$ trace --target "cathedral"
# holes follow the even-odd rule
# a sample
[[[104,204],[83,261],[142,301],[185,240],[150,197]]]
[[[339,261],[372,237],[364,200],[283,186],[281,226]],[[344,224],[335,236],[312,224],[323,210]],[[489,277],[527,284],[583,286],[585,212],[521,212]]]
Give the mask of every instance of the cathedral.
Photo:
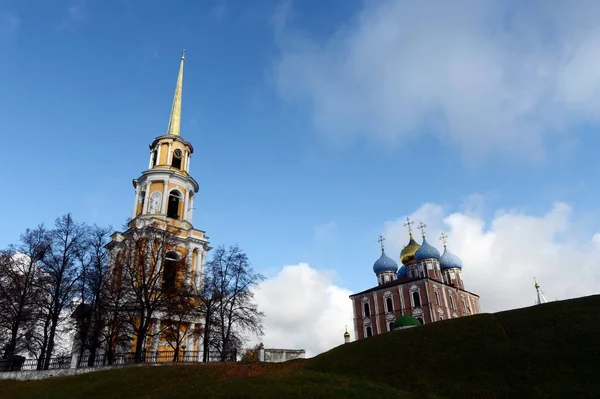
[[[108,246],[111,267],[117,267],[119,263],[119,255],[123,253],[128,243],[140,239],[133,236],[133,231],[150,225],[165,231],[175,232],[166,246],[158,251],[154,248],[147,249],[151,253],[160,252],[156,267],[160,269],[160,281],[156,282],[167,288],[171,285],[184,283],[199,290],[202,283],[207,252],[211,249],[205,232],[193,227],[193,214],[195,197],[199,190],[199,185],[190,174],[190,164],[194,148],[191,144],[180,136],[183,75],[185,52],[181,58],[172,107],[166,134],[156,137],[149,146],[149,161],[147,169],[137,178],[133,180],[134,195],[132,212],[127,231],[114,233]],[[157,353],[164,351],[173,351],[166,336],[159,332],[168,330],[172,324],[162,312],[156,312],[152,320],[148,338],[144,345],[145,350]],[[190,319],[180,323],[185,339],[182,346],[193,352],[200,350],[200,336],[201,320]],[[135,338],[131,345],[131,351],[135,346]]]
[[[377,286],[350,296],[353,306],[355,339],[361,339],[384,333],[392,330],[410,327],[415,323],[425,324],[441,320],[460,317],[479,313],[479,296],[466,290],[461,273],[463,265],[461,259],[447,249],[447,237],[443,232],[440,238],[444,247],[443,255],[425,239],[425,224],[420,223],[418,227],[421,231],[422,241],[420,245],[413,239],[412,228],[414,222],[407,218],[404,226],[408,228],[409,241],[400,254],[401,267],[385,253],[384,238],[380,236],[381,256],[374,262],[373,269],[377,279]]]

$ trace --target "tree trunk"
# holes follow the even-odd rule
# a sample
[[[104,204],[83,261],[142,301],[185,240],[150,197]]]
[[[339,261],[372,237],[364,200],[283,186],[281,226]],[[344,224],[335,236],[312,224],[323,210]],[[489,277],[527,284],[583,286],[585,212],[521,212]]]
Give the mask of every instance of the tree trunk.
[[[205,363],[209,361],[209,348],[210,326],[210,306],[207,306],[206,312],[204,329],[203,344],[203,362],[206,362]]]
[[[48,344],[45,357],[44,364],[44,370],[48,370],[50,365],[51,358],[53,350],[54,350],[56,330],[58,322],[58,316],[53,316],[50,327],[50,334],[48,340]]]

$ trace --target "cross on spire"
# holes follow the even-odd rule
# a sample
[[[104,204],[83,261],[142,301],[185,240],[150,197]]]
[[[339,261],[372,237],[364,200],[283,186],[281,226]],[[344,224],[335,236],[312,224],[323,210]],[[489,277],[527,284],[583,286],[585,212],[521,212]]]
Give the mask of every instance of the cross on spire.
[[[447,243],[447,240],[448,236],[443,232],[442,232],[439,238],[442,242],[444,247],[446,247]]]
[[[384,252],[384,244],[385,238],[383,236],[379,236],[378,241],[380,244],[382,252],[383,250]]]
[[[425,228],[428,226],[422,222],[421,221],[417,227],[421,232],[423,239],[425,236]]]
[[[405,228],[406,226],[409,233],[409,236],[412,237],[412,225],[416,222],[412,221],[408,216],[405,220],[405,222],[403,225]]]

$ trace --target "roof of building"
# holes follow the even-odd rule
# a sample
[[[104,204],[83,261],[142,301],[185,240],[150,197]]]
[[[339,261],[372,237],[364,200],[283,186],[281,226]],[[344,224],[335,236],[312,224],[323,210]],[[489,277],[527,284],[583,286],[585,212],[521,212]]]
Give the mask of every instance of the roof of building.
[[[398,269],[398,266],[396,262],[385,254],[385,252],[382,248],[381,257],[374,263],[373,268],[374,273],[377,274],[385,272],[392,272],[396,273]]]
[[[476,297],[479,297],[479,295],[463,289],[445,283],[441,280],[436,279],[428,277],[423,277],[419,278],[404,278],[398,279],[379,285],[373,287],[369,289],[353,294],[349,296],[351,298],[371,292],[394,287],[411,283],[422,280],[429,280],[434,283],[445,287],[450,289],[467,293]]]
[[[435,259],[440,260],[440,254],[439,250],[428,243],[425,237],[423,237],[423,241],[421,245],[415,253],[414,256],[415,261],[419,262],[426,259]]]
[[[396,318],[394,325],[394,329],[395,328],[414,326],[420,326],[421,324],[415,317],[407,315],[403,315]]]
[[[409,243],[405,246],[401,252],[400,256],[400,260],[403,264],[407,264],[413,261],[414,259],[415,252],[419,249],[420,245],[415,241],[412,235],[412,233],[409,233]]]
[[[440,258],[440,266],[441,270],[444,270],[453,268],[457,268],[462,269],[463,264],[461,259],[457,256],[453,254],[445,247],[444,252]]]
[[[407,269],[405,265],[402,265],[398,270],[397,274],[397,278],[399,279],[406,278],[408,277],[407,273]]]

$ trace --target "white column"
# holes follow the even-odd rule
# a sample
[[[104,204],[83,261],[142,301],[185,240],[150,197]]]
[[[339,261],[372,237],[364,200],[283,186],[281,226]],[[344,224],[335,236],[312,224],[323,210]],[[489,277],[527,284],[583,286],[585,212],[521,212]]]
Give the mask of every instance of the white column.
[[[197,358],[195,359],[199,362],[201,362],[203,358],[202,355],[202,349],[203,351],[202,344],[202,340],[200,334],[197,336],[196,337],[196,352]],[[200,323],[196,323],[199,324],[199,329],[203,328],[202,327],[202,324]]]
[[[195,196],[192,196],[189,201],[189,208],[188,215],[187,219],[190,224],[194,223],[193,222],[194,201]]]
[[[139,201],[140,189],[139,185],[140,184],[136,185],[134,202],[133,206],[132,215],[132,219],[136,217],[138,203]]]
[[[159,332],[160,326],[160,320],[155,319],[152,325],[152,339],[151,348],[153,360],[154,360],[155,362],[158,349],[158,346],[160,338]]]
[[[164,182],[163,198],[162,203],[162,209],[161,213],[164,214],[166,214],[167,210],[168,200],[168,193],[169,179],[167,178]]]
[[[171,153],[172,142],[171,141],[169,144],[168,142],[168,153],[166,159],[166,164],[170,166],[171,164],[172,151]]]
[[[187,155],[188,153],[187,157],[186,170],[188,173],[189,175],[190,171],[191,154],[191,153],[188,152]]]
[[[374,306],[374,314],[371,315],[372,318],[375,318],[376,334],[377,335],[381,334],[381,330],[379,320],[379,310],[377,296],[376,292],[373,292]]]
[[[150,153],[150,157],[149,162],[148,169],[151,169],[152,167],[153,152],[151,149]]]
[[[157,158],[156,165],[159,165],[160,164],[160,160],[162,144],[159,143],[158,145],[157,152]]]
[[[191,358],[194,353],[193,340],[193,335],[195,324],[196,323],[189,323],[186,340],[186,343],[185,341],[187,355],[184,355],[184,360],[195,360]]]
[[[201,252],[200,250],[196,250],[196,255],[194,269],[194,281],[195,287],[198,291],[199,290],[201,289],[200,282],[200,262]]]
[[[142,214],[146,214],[149,202],[150,192],[149,194],[150,186],[151,181],[147,181],[145,185],[145,195],[143,207]]]
[[[206,248],[203,248],[200,252],[200,256],[201,262],[200,269],[201,283],[203,284],[204,273],[206,256]]]
[[[184,205],[183,220],[187,221],[188,219],[188,209],[190,201],[189,200],[189,190],[187,190],[185,191],[184,200]]]
[[[185,286],[189,286],[191,278],[192,262],[192,251],[190,247],[188,247],[187,250],[185,266],[186,267],[185,278]]]
[[[398,290],[399,294],[401,311],[401,315],[405,315],[405,305],[403,296],[402,285],[398,286]]]

